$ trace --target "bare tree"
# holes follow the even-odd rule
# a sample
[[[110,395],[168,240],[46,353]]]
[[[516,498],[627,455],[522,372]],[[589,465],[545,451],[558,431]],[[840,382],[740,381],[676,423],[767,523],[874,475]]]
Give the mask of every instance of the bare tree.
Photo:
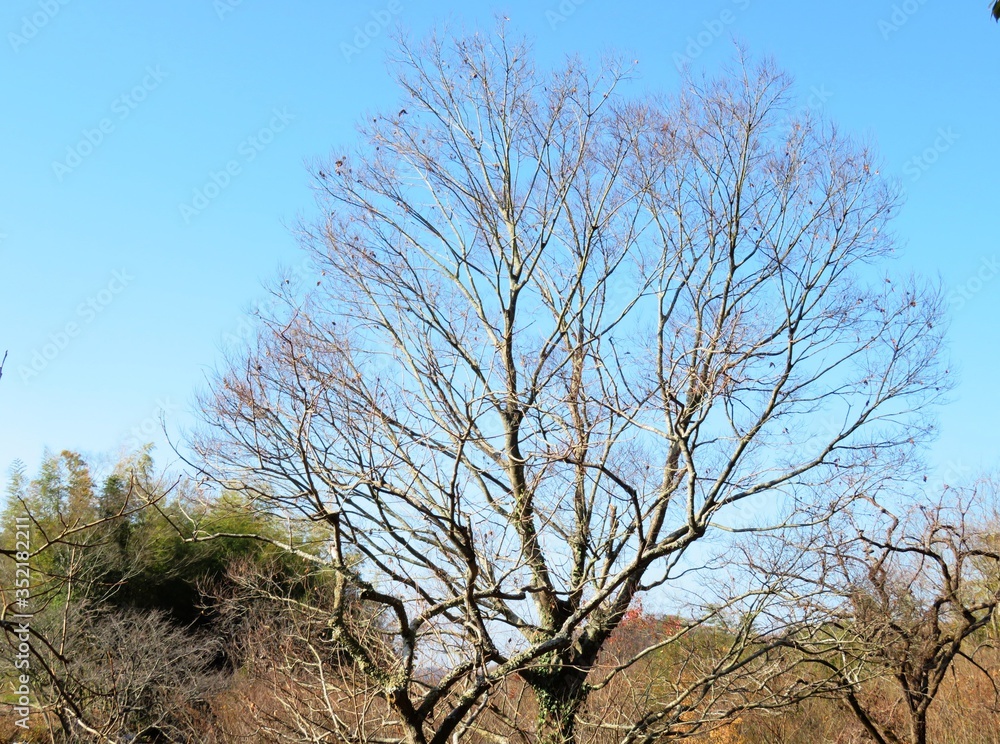
[[[337,572],[327,617],[333,636],[390,707],[408,744],[448,743],[514,674],[531,689],[538,711],[538,742],[573,742],[603,648],[638,596],[699,587],[699,567],[718,567],[729,530],[791,529],[800,521],[815,521],[898,470],[931,427],[923,413],[939,392],[939,297],[913,283],[877,275],[871,266],[894,250],[889,221],[898,197],[868,150],[824,123],[794,115],[789,81],[768,64],[741,63],[717,80],[688,79],[677,99],[628,100],[620,90],[630,70],[610,61],[595,75],[574,59],[552,75],[535,70],[530,48],[499,33],[402,45],[394,65],[403,100],[398,110],[362,121],[362,147],[315,169],[325,220],[305,235],[318,285],[300,298],[288,290],[288,313],[264,319],[257,344],[224,371],[203,406],[209,426],[195,442],[204,475],[247,494],[260,508],[326,526],[321,542],[284,545]],[[615,734],[621,742],[652,742],[678,722],[696,726],[704,695],[754,654],[740,652],[706,667]],[[345,620],[349,596],[378,607],[386,639],[374,651]],[[734,598],[754,596],[753,588],[735,587]]]
[[[374,744],[399,740],[399,724],[371,679],[335,639],[330,627],[330,598],[321,590],[326,581],[315,582],[316,576],[302,576],[294,587],[272,565],[244,562],[230,566],[225,585],[205,588],[221,618],[219,631],[231,641],[230,657],[240,666],[245,683],[233,685],[226,696],[241,713],[238,721],[221,725],[230,739],[274,742],[326,742],[355,741]],[[350,618],[346,620],[370,655],[389,655],[377,618],[362,617],[360,603],[349,608]]]
[[[829,609],[825,623],[792,645],[831,677],[832,685],[877,744],[925,744],[928,740],[928,714],[954,661],[963,658],[996,688],[991,671],[977,661],[982,644],[988,640],[985,632],[1000,605],[1000,555],[980,521],[983,491],[993,492],[992,486],[981,485],[964,495],[947,490],[936,502],[891,509],[870,498],[874,514],[859,509],[830,529],[828,547],[818,555],[815,599]]]
[[[59,657],[42,652],[49,675],[47,685],[56,699],[53,709],[70,735],[69,741],[92,741],[98,744],[131,740],[173,742],[205,741],[201,736],[209,695],[222,688],[223,677],[210,668],[219,647],[213,639],[191,633],[173,624],[158,611],[109,612],[75,606],[66,623],[68,631]]]

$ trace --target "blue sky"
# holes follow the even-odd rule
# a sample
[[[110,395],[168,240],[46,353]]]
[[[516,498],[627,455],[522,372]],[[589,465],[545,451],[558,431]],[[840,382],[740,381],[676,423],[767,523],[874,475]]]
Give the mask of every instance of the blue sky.
[[[897,226],[904,248],[891,271],[939,276],[952,308],[951,356],[960,381],[932,453],[946,481],[996,462],[1000,401],[995,391],[1000,303],[1000,240],[996,226],[1000,168],[1000,32],[984,2],[845,0],[839,3],[733,0],[614,3],[602,0],[489,3],[401,0],[365,2],[230,0],[180,0],[152,4],[107,0],[7,0],[0,15],[0,90],[6,111],[0,122],[0,347],[10,352],[0,389],[0,468],[19,458],[34,468],[45,448],[110,454],[139,440],[157,441],[160,462],[172,460],[157,426],[161,409],[172,433],[192,423],[193,397],[218,361],[222,344],[246,331],[243,314],[278,270],[302,262],[290,228],[315,212],[305,165],[354,139],[354,122],[368,110],[392,105],[397,97],[385,68],[389,23],[420,33],[438,25],[491,27],[496,12],[533,40],[543,65],[575,52],[594,60],[602,51],[619,50],[641,61],[636,90],[675,90],[678,55],[690,56],[695,68],[716,69],[731,56],[734,37],[757,55],[770,54],[797,80],[800,93],[846,129],[873,138],[908,196]]]

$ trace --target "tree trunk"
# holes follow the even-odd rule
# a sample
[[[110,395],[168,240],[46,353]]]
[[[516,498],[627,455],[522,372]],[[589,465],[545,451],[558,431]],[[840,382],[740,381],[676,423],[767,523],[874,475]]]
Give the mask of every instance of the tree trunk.
[[[545,671],[533,673],[528,680],[534,691],[538,706],[538,727],[539,731],[538,744],[576,744],[576,724],[579,711],[587,696],[588,691],[585,684],[586,672],[563,666],[557,666]]]
[[[402,744],[428,744],[423,728],[423,720],[417,713],[404,689],[397,689],[386,697],[392,708],[401,720],[402,733],[404,737]]]
[[[403,744],[427,744],[426,738],[423,733],[422,727],[416,727],[412,725],[403,724],[403,734],[405,738]]]
[[[926,712],[921,711],[912,713],[911,722],[911,744],[927,744],[927,727]]]

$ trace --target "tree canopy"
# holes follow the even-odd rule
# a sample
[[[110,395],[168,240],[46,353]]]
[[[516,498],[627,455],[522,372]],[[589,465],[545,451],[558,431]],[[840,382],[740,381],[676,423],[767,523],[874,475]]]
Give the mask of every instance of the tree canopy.
[[[325,550],[312,556],[337,574],[335,598],[351,590],[386,620],[380,644],[363,641],[334,603],[328,618],[354,663],[399,720],[401,738],[412,744],[441,744],[467,732],[504,682],[521,679],[537,702],[539,742],[572,742],[591,691],[616,669],[598,669],[602,649],[642,594],[699,591],[683,612],[693,623],[724,622],[733,641],[695,675],[679,678],[675,693],[621,724],[620,742],[650,742],[726,714],[734,700],[720,678],[763,662],[756,621],[773,590],[768,576],[713,587],[708,578],[724,566],[729,531],[786,530],[825,518],[865,490],[901,476],[931,427],[930,408],[947,384],[938,360],[941,298],[921,283],[871,270],[891,255],[897,194],[868,148],[796,108],[789,79],[771,65],[742,60],[718,79],[687,78],[676,98],[628,96],[629,67],[612,61],[594,71],[574,59],[551,73],[537,69],[530,47],[499,32],[402,45],[394,64],[402,102],[362,121],[360,146],[340,150],[314,173],[324,220],[303,230],[318,284],[304,295],[287,292],[287,312],[265,320],[255,345],[225,370],[204,403],[208,425],[197,445],[204,475],[266,508],[324,529]],[[438,659],[447,659],[445,675],[430,673]]]

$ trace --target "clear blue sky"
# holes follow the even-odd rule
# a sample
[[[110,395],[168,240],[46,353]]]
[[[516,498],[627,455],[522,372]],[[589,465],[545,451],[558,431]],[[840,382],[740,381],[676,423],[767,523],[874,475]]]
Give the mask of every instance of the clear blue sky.
[[[909,198],[897,227],[906,247],[893,270],[938,275],[953,298],[951,351],[960,380],[953,405],[942,411],[942,433],[933,454],[948,474],[996,462],[1000,413],[996,384],[1000,275],[997,201],[1000,197],[1000,26],[990,21],[986,0],[848,0],[826,3],[779,0],[510,2],[505,4],[402,0],[372,2],[203,0],[139,3],[116,0],[7,0],[0,16],[0,272],[0,349],[11,352],[0,388],[0,468],[19,457],[34,468],[44,448],[110,453],[128,443],[138,426],[151,431],[164,404],[171,431],[190,424],[193,396],[219,358],[220,344],[240,331],[241,316],[279,266],[300,262],[289,227],[314,211],[304,164],[353,139],[354,121],[368,109],[391,105],[397,96],[386,75],[384,18],[419,33],[442,23],[490,26],[497,11],[534,40],[543,64],[577,51],[589,58],[614,48],[640,60],[640,88],[673,90],[677,82],[676,55],[698,51],[694,66],[714,69],[732,54],[731,38],[742,39],[755,54],[771,54],[842,127],[874,137]],[[211,201],[192,205],[196,193],[233,160],[233,173]],[[372,34],[364,49],[351,48],[366,25]],[[172,459],[160,444],[160,462]]]

